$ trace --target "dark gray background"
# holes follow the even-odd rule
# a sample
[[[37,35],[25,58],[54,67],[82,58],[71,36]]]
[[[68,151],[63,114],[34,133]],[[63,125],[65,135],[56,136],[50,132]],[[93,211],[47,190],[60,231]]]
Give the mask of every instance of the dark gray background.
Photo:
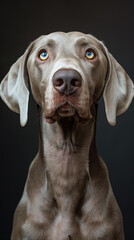
[[[0,29],[1,33],[0,42],[0,78],[2,79],[8,71],[10,67],[24,51],[31,41],[43,34],[47,34],[54,31],[71,31],[75,30],[93,34],[99,39],[104,41],[108,49],[125,69],[132,79],[134,79],[134,11],[133,1],[128,0],[126,1],[84,1],[86,0],[78,1],[65,0],[55,1],[29,1],[24,0],[22,1],[5,1],[0,9]],[[29,120],[27,125],[23,129],[19,123],[19,116],[8,109],[6,105],[0,100],[0,187],[1,191],[0,196],[0,239],[4,240],[8,240],[10,235],[12,224],[12,219],[15,208],[22,194],[23,189],[27,174],[29,165],[36,153],[38,148],[38,133],[37,124],[36,105],[31,96],[29,110]],[[99,111],[97,133],[98,148],[101,155],[107,164],[112,185],[115,195],[123,215],[126,240],[131,240],[134,236],[133,218],[134,212],[134,173],[133,175],[134,166],[134,101],[130,106],[129,110],[122,115],[117,120],[117,125],[114,127],[110,126],[106,120],[103,99],[101,99],[99,106]]]

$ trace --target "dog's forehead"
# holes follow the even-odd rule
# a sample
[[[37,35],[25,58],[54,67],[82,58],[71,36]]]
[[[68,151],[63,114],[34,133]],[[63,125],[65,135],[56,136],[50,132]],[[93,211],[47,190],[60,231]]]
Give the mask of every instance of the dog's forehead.
[[[70,49],[70,47],[83,45],[90,44],[95,45],[93,46],[99,47],[100,43],[100,41],[93,36],[89,34],[85,34],[80,32],[67,32],[69,33],[61,32],[56,32],[46,35],[44,35],[39,38],[35,41],[35,47],[42,46],[46,44],[46,45],[51,46],[56,45],[60,45],[60,49],[62,47]]]

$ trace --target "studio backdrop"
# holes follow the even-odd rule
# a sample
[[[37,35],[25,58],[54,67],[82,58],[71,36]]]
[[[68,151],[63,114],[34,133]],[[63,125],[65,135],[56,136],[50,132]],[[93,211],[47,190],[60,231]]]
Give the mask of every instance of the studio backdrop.
[[[63,0],[54,1],[46,0],[30,1],[32,0],[14,1],[5,0],[2,4],[0,10],[0,29],[1,33],[0,38],[0,82],[7,73],[11,65],[20,57],[31,42],[38,37],[56,31],[79,31],[92,34],[99,39],[104,42],[108,49],[122,66],[134,82],[134,5],[133,1],[128,0],[126,1],[89,1],[83,0],[79,1]],[[5,240],[10,239],[14,211],[21,197],[29,166],[37,152],[38,148],[38,123],[36,109],[36,104],[30,95],[28,122],[25,127],[20,127],[19,116],[20,115],[13,113],[0,98],[0,183],[1,187],[0,208],[0,239]],[[99,106],[97,130],[97,142],[100,155],[102,156],[108,168],[111,182],[114,193],[123,215],[124,225],[126,240],[131,240],[134,236],[133,218],[134,212],[134,132],[134,101],[126,112],[117,118],[117,122],[115,127],[110,126],[106,119],[103,98],[99,100]]]

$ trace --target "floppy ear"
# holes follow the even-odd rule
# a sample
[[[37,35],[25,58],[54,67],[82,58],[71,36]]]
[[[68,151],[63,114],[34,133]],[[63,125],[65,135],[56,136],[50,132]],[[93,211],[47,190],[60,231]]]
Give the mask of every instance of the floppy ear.
[[[28,57],[33,45],[33,43],[32,43],[25,52],[11,67],[8,73],[2,81],[0,85],[0,95],[3,100],[8,106],[10,109],[18,113],[20,113],[20,120],[21,126],[24,126],[26,124],[27,120],[29,95],[28,86],[28,75],[26,65]]]
[[[134,85],[132,81],[125,71],[121,66],[108,51],[106,47],[103,44],[104,54],[106,55],[108,62],[108,67],[106,83],[103,96],[104,98],[105,108],[107,119],[110,124],[114,126],[116,123],[116,116],[120,115],[121,114],[127,110],[134,96]]]

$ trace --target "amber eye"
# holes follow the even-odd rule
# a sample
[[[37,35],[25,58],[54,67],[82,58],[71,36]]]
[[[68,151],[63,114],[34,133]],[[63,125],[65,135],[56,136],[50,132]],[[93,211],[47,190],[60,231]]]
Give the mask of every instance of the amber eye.
[[[96,56],[95,51],[91,49],[88,49],[85,54],[85,55],[88,60],[91,60],[95,58]]]
[[[41,52],[40,50],[39,57],[41,61],[44,61],[48,59],[48,52],[46,50],[42,50]]]

